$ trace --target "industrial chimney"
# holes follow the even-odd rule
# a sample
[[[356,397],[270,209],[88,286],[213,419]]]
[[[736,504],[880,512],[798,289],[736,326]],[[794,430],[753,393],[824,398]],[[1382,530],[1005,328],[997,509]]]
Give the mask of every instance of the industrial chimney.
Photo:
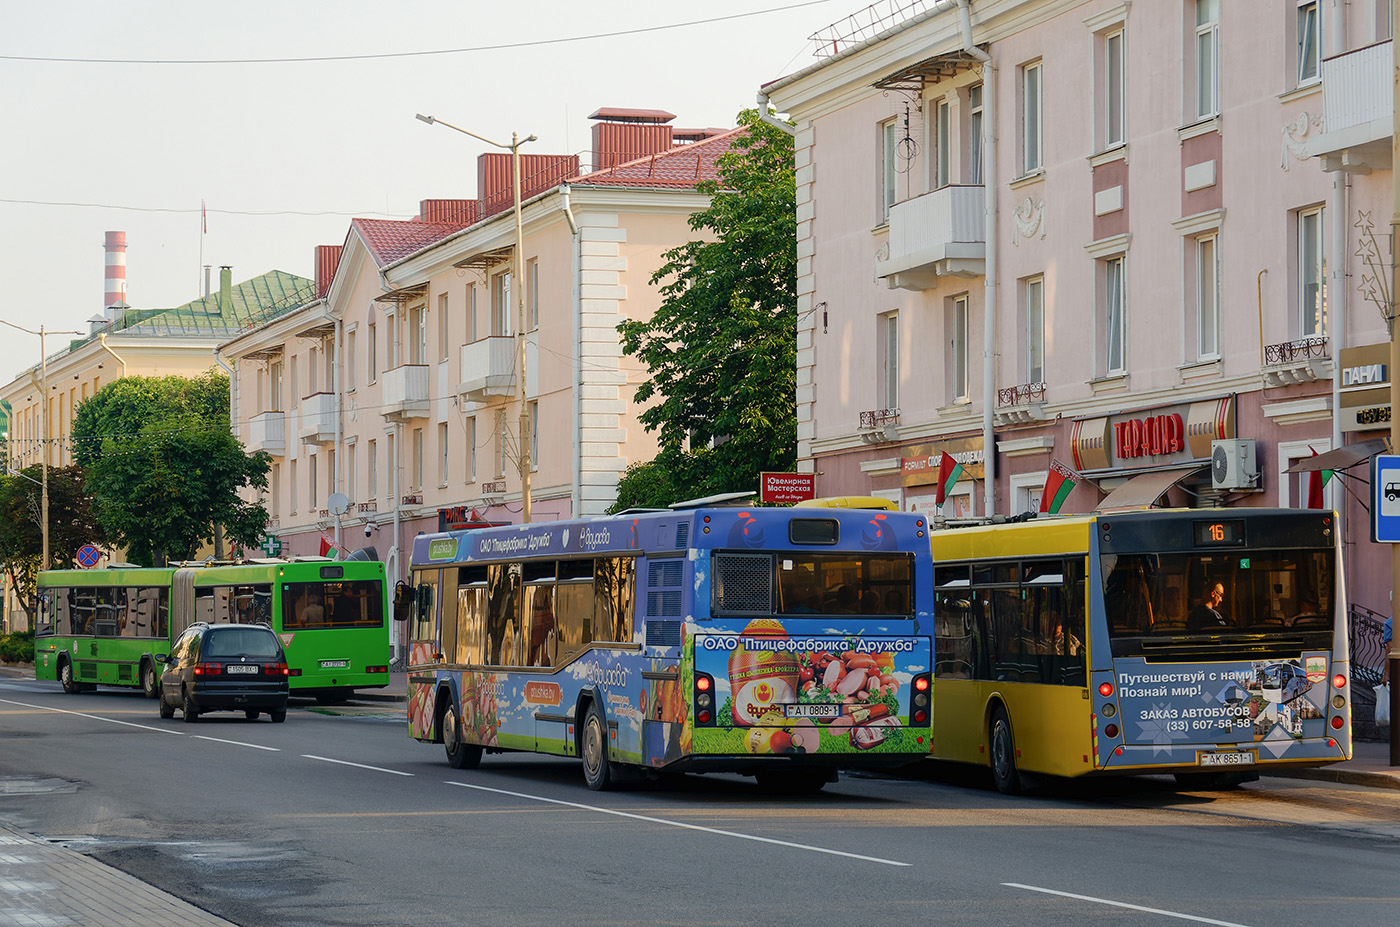
[[[103,305],[105,311],[117,303],[126,301],[127,286],[126,273],[126,233],[122,231],[106,231],[104,240],[105,250],[105,292]]]

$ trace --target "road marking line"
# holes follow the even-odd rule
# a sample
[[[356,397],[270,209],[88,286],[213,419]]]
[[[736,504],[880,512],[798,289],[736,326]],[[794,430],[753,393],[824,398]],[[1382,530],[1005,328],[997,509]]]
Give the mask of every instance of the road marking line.
[[[471,789],[530,800],[570,807],[642,821],[741,839],[900,867],[909,867],[910,863],[870,856],[708,827],[563,800],[447,780],[445,784]]]
[[[412,777],[416,774],[401,771],[362,764],[330,758],[313,755],[301,755],[305,758],[327,762],[342,765],[408,777]]]
[[[24,703],[4,699],[0,699],[0,703],[7,704],[44,711],[66,714],[109,723],[180,736],[182,732],[124,721],[68,710]]]
[[[1000,883],[1005,886],[1085,901],[1171,917],[1223,927],[1247,927],[1241,924],[1137,905],[1133,904],[1016,883]]]
[[[275,748],[267,746],[229,740],[203,735],[192,735],[197,739],[202,739],[227,744],[252,748],[273,752],[280,752],[280,748]]]

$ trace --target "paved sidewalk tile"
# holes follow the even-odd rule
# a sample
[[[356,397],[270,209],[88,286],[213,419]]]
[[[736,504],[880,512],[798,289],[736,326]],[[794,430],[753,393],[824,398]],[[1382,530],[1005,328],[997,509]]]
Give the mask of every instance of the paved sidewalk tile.
[[[143,927],[237,927],[228,922],[96,860],[0,823],[0,927],[121,927],[126,924]]]

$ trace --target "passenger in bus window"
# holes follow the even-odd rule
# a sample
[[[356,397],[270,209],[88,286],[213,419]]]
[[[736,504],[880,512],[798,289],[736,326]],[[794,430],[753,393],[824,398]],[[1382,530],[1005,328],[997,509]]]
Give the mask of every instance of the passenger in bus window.
[[[313,593],[308,593],[308,603],[302,610],[299,616],[299,623],[303,626],[319,625],[324,623],[324,610],[320,595]]]
[[[871,615],[880,613],[880,600],[879,595],[874,589],[866,589],[861,597],[860,608],[862,614]]]
[[[904,595],[899,589],[891,589],[886,593],[885,600],[885,614],[907,614]]]
[[[1223,583],[1216,582],[1208,586],[1200,601],[1192,611],[1188,623],[1190,630],[1201,630],[1230,626],[1218,608],[1225,596]]]

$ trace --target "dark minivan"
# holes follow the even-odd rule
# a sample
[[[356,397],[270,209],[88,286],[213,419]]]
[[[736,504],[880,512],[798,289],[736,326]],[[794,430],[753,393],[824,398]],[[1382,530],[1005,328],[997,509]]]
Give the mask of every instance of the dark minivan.
[[[159,712],[161,718],[173,718],[176,707],[181,708],[185,722],[194,722],[201,713],[209,711],[243,711],[249,720],[256,720],[262,712],[267,712],[274,723],[285,721],[289,691],[287,661],[277,635],[266,625],[236,624],[211,624],[197,622],[182,634],[163,661],[166,665],[161,675]]]

